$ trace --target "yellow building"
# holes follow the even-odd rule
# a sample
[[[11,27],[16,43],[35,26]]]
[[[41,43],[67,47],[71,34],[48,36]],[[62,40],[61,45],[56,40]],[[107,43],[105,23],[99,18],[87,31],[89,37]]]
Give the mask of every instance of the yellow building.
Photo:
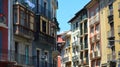
[[[120,65],[119,59],[120,57],[120,22],[119,24],[120,18],[120,10],[119,12],[120,6],[120,0],[101,0],[99,1],[100,11],[100,21],[101,27],[100,25],[101,29],[101,46],[102,44],[101,48],[102,50],[101,54],[102,52],[101,61],[101,67],[109,67],[107,66],[112,67],[120,67],[117,65]]]
[[[65,33],[62,37],[65,42],[64,44],[65,44],[64,48],[63,49],[64,53],[63,62],[65,63],[65,67],[72,67],[72,51],[71,38],[71,31],[67,31],[69,32]]]

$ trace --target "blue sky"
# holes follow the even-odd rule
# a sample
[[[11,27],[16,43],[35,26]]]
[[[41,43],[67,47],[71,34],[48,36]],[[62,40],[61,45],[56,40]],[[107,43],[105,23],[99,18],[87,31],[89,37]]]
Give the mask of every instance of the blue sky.
[[[57,12],[57,17],[59,24],[60,30],[61,31],[57,33],[60,33],[64,31],[70,30],[70,24],[68,24],[68,22],[73,16],[74,18],[75,13],[76,13],[86,5],[90,0],[58,0],[58,4],[59,4]]]

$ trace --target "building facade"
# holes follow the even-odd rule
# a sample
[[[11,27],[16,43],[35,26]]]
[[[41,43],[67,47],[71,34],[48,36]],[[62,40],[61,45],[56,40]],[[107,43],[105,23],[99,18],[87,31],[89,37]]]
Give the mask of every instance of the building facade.
[[[73,53],[77,54],[76,53],[76,51],[78,55],[77,55],[78,59],[77,57],[76,59],[76,54],[74,58],[74,54],[72,54],[73,60],[71,61],[75,62],[73,61],[78,61],[74,63],[73,64],[79,67],[83,67],[81,66],[85,67],[83,66],[89,67],[89,59],[90,61],[89,56],[89,48],[88,50],[89,47],[88,42],[89,44],[88,33],[88,18],[86,17],[88,17],[87,13],[87,9],[85,8],[82,9],[75,14],[75,18],[74,16],[70,21],[71,22],[72,34],[71,33],[72,40],[73,44],[72,42]]]
[[[29,66],[29,67],[33,67],[32,54],[32,43],[34,39],[34,34],[35,30],[34,26],[35,28],[35,20],[34,22],[35,16],[35,11],[34,13],[31,7],[26,1],[18,0],[13,0],[13,23],[12,28],[13,26],[13,32],[12,30],[13,34],[13,44],[10,45],[10,50],[11,50],[10,54],[13,55],[11,58],[12,61],[16,62],[16,64],[17,64],[24,67]]]
[[[119,46],[120,48],[119,43],[120,41],[119,36],[120,38],[119,31],[120,28],[118,27],[120,26],[119,19],[119,4],[120,6],[119,2],[120,2],[119,0],[105,0],[107,1],[101,0],[99,5],[100,7],[100,13],[101,29],[101,37],[102,35],[101,39],[101,43],[105,45],[103,46],[102,47],[102,56],[101,63],[102,67],[109,67],[107,66],[112,67],[119,67],[120,65],[119,59],[120,57],[120,51]]]
[[[62,34],[62,39],[65,41],[64,46],[61,51],[62,65],[61,67],[72,67],[72,51],[71,38],[71,31],[66,32],[63,36]]]
[[[79,35],[80,31],[79,26],[80,21],[79,18],[79,14],[76,14],[69,22],[71,26],[71,33],[72,31],[71,36],[72,50],[72,66],[74,67],[78,67],[79,66],[81,61],[80,58],[80,42]]]
[[[55,53],[53,53],[56,49],[56,37],[57,37],[56,33],[59,29],[58,25],[59,25],[56,18],[56,11],[58,8],[58,1],[56,0],[1,0],[0,3],[0,66],[3,67],[9,66],[9,67],[13,66],[11,67],[56,67],[58,62],[53,59],[55,58],[51,56]],[[55,55],[57,55],[56,53]]]
[[[100,19],[99,10],[99,1],[95,0],[91,0],[86,6],[86,7],[88,11],[89,26],[89,31],[90,29],[89,34],[89,41],[90,49],[89,47],[90,51],[90,66],[92,67],[96,67],[96,66],[100,67],[101,63],[101,48],[100,33],[101,33],[100,28],[100,21],[99,17]]]
[[[89,48],[88,50],[89,46],[88,43],[89,45],[88,32],[88,19],[87,10],[88,9],[84,8],[79,12],[80,19],[79,17],[80,22],[79,20],[80,24],[79,22],[80,34],[80,59],[81,61],[80,66],[82,66],[85,67],[83,66],[89,67],[89,59],[90,61],[89,56]]]
[[[57,49],[55,49],[56,47],[56,40],[57,34],[56,36],[57,32],[56,34],[58,27],[58,23],[56,17],[56,11],[58,8],[58,1],[56,0],[35,0],[33,1],[36,5],[35,9],[36,13],[36,17],[35,17],[36,19],[35,20],[36,24],[35,29],[36,27],[35,34],[35,39],[32,46],[34,61],[34,66],[37,67],[56,67],[57,65],[57,63],[52,56],[52,52]]]
[[[1,66],[6,66],[8,63],[7,64],[8,60],[8,0],[0,0],[0,66],[3,67]],[[4,59],[5,62],[3,62]],[[5,8],[7,9],[2,9]]]

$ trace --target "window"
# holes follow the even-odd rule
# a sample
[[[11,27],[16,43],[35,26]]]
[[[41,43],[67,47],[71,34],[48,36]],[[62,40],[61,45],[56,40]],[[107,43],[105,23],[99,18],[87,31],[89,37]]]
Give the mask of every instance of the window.
[[[91,27],[90,32],[92,36],[94,33],[94,27]]]
[[[100,61],[97,61],[97,67],[100,67]]]
[[[66,45],[69,46],[70,46],[70,42],[68,38],[66,41]]]
[[[76,22],[76,30],[78,27],[78,22]]]
[[[98,41],[96,44],[96,50],[99,51],[100,51],[100,43]]]
[[[84,24],[84,33],[87,33],[87,20]]]
[[[14,24],[18,23],[17,22],[17,11],[18,10],[14,9],[14,17],[13,15],[14,19]]]
[[[31,15],[30,17],[30,29],[33,30],[34,30],[34,19]]]
[[[82,35],[83,34],[82,23],[80,23],[80,34]]]
[[[100,27],[98,23],[96,26],[96,33],[99,33],[99,27]]]
[[[51,27],[51,31],[49,32],[51,32],[51,36],[55,36],[55,32],[54,34],[55,31],[53,27]]]
[[[75,29],[75,24],[73,24],[73,32]]]
[[[0,0],[0,14],[4,13],[3,12],[3,0]]]
[[[46,29],[46,22],[44,21],[42,21],[42,32],[46,33],[47,32]]]
[[[112,10],[113,8],[113,4],[110,4],[109,6],[109,10]]]
[[[40,61],[40,52],[41,51],[37,50],[37,67],[39,67]]]
[[[27,44],[25,47],[25,63],[28,64],[29,64],[29,46]]]
[[[76,50],[75,52],[75,48],[73,48],[73,52],[75,55]]]
[[[92,50],[94,53],[94,45],[92,45]]]
[[[44,53],[45,57],[45,67],[48,67],[48,52],[46,52]]]
[[[18,48],[19,50],[18,46],[18,42],[15,42],[15,61],[18,61]]]
[[[20,11],[20,24],[24,26],[25,24],[25,15],[24,11]]]
[[[46,15],[46,12],[47,4],[48,3],[44,2],[44,15]]]
[[[91,20],[94,14],[94,12],[91,12],[90,16],[91,18]]]

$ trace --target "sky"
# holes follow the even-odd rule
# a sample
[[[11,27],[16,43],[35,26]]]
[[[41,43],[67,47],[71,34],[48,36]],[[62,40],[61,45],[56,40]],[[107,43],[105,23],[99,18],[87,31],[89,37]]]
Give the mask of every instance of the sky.
[[[73,18],[75,14],[85,6],[90,0],[58,0],[58,6],[57,15],[57,19],[59,23],[60,31],[59,30],[58,34],[63,32],[66,31],[70,30],[70,24],[68,24],[68,21]]]

